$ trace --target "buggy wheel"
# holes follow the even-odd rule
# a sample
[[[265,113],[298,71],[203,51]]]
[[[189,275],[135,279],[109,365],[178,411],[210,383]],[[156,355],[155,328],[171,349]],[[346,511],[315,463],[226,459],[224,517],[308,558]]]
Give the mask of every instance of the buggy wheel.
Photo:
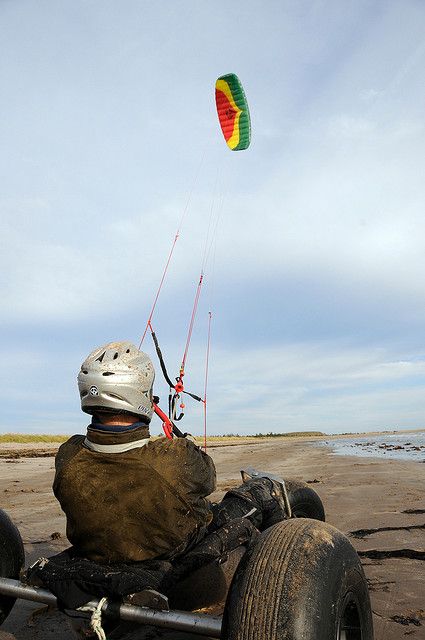
[[[7,578],[18,579],[20,571],[24,564],[25,558],[22,540],[19,532],[17,528],[6,513],[0,509],[0,577]],[[2,624],[10,612],[14,604],[16,599],[11,597],[0,595],[0,624]]]
[[[264,532],[255,546],[243,558],[237,570],[230,588],[224,614],[222,639],[228,640],[373,640],[372,618],[367,583],[357,554],[346,537],[330,525],[311,519],[291,519],[279,523]]]
[[[285,480],[285,485],[291,507],[293,517],[300,518],[310,518],[322,521],[325,521],[325,512],[323,504],[317,493],[305,483],[297,480]]]

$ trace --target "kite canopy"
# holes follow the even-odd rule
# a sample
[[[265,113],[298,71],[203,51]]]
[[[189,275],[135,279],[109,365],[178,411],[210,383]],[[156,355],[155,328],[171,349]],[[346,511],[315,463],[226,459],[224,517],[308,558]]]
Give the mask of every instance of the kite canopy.
[[[226,74],[217,79],[215,87],[216,103],[219,120],[222,131],[227,144],[232,151],[247,149],[250,143],[251,133],[250,117],[248,106],[244,90],[240,81],[236,74]]]

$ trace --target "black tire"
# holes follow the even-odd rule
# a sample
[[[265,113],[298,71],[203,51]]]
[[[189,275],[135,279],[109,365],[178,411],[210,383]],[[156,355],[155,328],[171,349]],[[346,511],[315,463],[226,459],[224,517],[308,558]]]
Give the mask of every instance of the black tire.
[[[346,537],[328,524],[309,519],[291,519],[279,523],[264,532],[255,547],[246,553],[236,571],[227,599],[223,622],[223,640],[373,640],[372,618],[367,585],[363,570],[356,552]]]
[[[24,564],[25,559],[23,543],[19,532],[17,528],[6,513],[0,509],[0,577],[7,578],[18,579],[20,571]],[[15,602],[15,598],[0,595],[0,624],[2,624],[10,612]]]
[[[293,516],[297,518],[310,518],[322,521],[325,521],[325,512],[323,504],[317,493],[304,482],[293,480],[285,480],[285,484]]]

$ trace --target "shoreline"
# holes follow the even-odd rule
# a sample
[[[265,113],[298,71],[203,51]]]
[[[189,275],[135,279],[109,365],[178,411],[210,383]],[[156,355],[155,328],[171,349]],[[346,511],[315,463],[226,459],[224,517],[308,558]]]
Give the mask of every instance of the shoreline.
[[[421,432],[410,432],[402,434],[394,434],[390,436],[385,435],[373,436],[359,436],[347,439],[339,438],[317,443],[317,446],[324,446],[328,445],[332,450],[334,455],[341,456],[353,455],[360,458],[372,458],[384,460],[401,460],[421,463],[425,463],[425,433]]]
[[[350,434],[310,435],[306,434],[298,435],[282,435],[269,437],[241,436],[211,436],[207,443],[207,451],[224,448],[253,446],[257,447],[263,444],[289,444],[299,442],[317,444],[324,447],[328,446],[331,453],[336,456],[350,456],[373,459],[384,459],[384,455],[378,451],[366,453],[360,450],[360,445],[357,453],[349,451],[338,452],[332,443],[338,441],[346,441],[365,438],[379,438],[415,435],[425,433],[425,429],[417,429],[413,430],[371,432]],[[8,442],[0,442],[0,459],[10,463],[27,458],[43,458],[54,457],[61,443],[44,441],[36,442],[16,442],[12,440]],[[203,447],[203,438],[196,436],[196,445]],[[408,457],[387,456],[390,460],[401,459],[408,461]],[[412,462],[425,462],[425,460],[412,460]],[[385,446],[390,449],[391,444]],[[375,444],[370,442],[371,446]]]

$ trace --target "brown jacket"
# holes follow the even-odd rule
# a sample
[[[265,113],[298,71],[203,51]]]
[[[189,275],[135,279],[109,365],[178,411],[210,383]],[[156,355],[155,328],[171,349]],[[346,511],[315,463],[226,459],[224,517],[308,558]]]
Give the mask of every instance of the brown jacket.
[[[149,440],[144,446],[121,452],[100,452],[89,449],[84,435],[75,435],[60,447],[55,460],[56,471],[53,490],[67,518],[67,537],[81,555],[99,563],[140,561],[156,557],[172,558],[189,544],[202,537],[212,517],[206,496],[214,491],[216,476],[213,460],[186,438]],[[148,437],[147,429],[142,428],[129,434],[88,433],[91,442],[103,445],[118,444]]]

